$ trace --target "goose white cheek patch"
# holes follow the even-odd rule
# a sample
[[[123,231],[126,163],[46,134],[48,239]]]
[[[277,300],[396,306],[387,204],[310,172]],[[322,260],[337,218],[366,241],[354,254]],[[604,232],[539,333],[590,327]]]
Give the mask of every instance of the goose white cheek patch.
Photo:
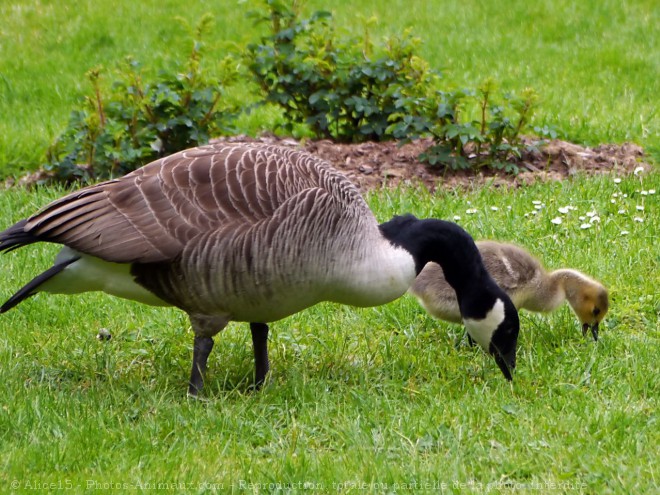
[[[505,313],[504,304],[501,299],[497,299],[491,310],[486,315],[483,319],[477,319],[465,318],[463,321],[469,334],[484,350],[488,351],[490,346],[491,339],[493,334],[505,318]]]

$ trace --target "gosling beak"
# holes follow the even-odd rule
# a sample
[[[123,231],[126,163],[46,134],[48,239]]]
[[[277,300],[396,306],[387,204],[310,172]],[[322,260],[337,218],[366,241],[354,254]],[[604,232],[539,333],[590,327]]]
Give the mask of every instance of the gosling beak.
[[[583,336],[586,336],[587,330],[590,330],[593,337],[594,341],[598,341],[598,334],[599,324],[598,322],[594,323],[596,324],[590,325],[587,323],[583,323],[582,330]]]

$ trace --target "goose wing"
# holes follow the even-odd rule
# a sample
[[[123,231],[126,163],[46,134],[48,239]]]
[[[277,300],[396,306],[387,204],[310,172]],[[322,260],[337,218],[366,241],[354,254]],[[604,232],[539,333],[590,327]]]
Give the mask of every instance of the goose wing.
[[[251,225],[271,216],[287,199],[301,191],[314,187],[329,188],[360,198],[357,190],[340,174],[334,171],[327,163],[308,154],[291,149],[259,145],[225,145],[215,144],[187,150],[156,161],[120,178],[84,188],[55,201],[27,220],[22,226],[22,244],[38,241],[48,241],[66,245],[78,251],[113,262],[126,263],[138,262],[147,263],[173,260],[181,253],[185,245],[199,234],[231,225]]]

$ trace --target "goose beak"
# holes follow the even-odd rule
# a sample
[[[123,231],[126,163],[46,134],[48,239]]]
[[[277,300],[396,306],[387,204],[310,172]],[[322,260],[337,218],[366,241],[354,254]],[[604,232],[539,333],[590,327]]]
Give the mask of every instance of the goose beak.
[[[593,337],[594,341],[598,341],[598,336],[599,324],[598,322],[594,323],[596,324],[590,325],[587,323],[583,323],[582,330],[583,336],[586,336],[587,330],[590,330]]]
[[[508,381],[513,381],[512,372],[515,368],[516,364],[516,353],[514,347],[513,351],[506,354],[502,354],[497,348],[493,354],[494,358],[497,364],[504,376]]]
[[[506,361],[508,360],[497,351],[495,354],[495,361],[500,368],[504,377],[509,381],[513,381],[513,376],[511,375],[511,371],[516,365],[510,366],[512,365]]]

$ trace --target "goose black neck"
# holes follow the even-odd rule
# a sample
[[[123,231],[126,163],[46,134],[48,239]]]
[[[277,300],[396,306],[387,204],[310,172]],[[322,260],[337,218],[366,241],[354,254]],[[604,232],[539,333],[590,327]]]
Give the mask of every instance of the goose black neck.
[[[415,261],[418,275],[428,262],[435,262],[441,266],[446,280],[452,286],[459,296],[470,286],[474,286],[475,282],[490,280],[478,249],[471,236],[463,229],[454,223],[435,219],[418,219],[412,215],[404,215],[395,217],[379,226],[382,235],[395,245],[403,248],[410,252]]]

